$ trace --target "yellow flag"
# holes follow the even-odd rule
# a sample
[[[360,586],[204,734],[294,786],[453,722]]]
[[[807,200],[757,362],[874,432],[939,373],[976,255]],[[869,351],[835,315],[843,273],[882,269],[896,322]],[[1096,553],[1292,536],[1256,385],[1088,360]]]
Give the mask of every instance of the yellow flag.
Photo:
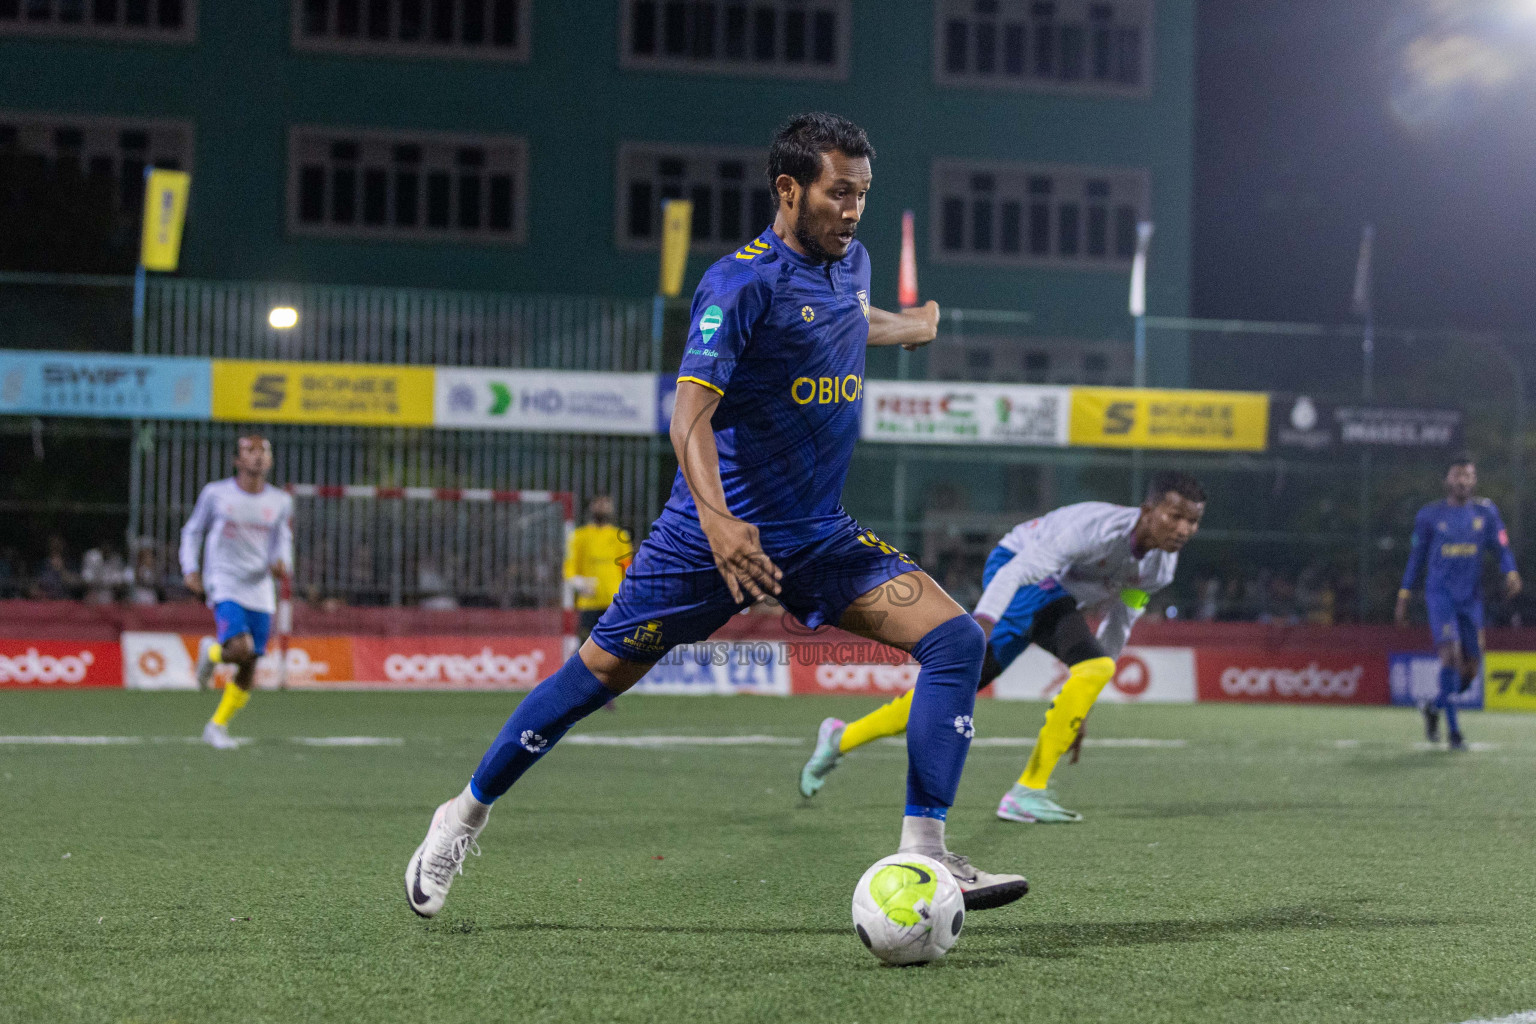
[[[190,186],[190,175],[185,172],[159,169],[152,169],[147,176],[144,203],[140,262],[146,269],[160,271],[176,271]]]
[[[683,200],[671,200],[663,203],[663,234],[659,290],[664,296],[675,297],[681,292],[690,242],[692,206],[691,202]]]

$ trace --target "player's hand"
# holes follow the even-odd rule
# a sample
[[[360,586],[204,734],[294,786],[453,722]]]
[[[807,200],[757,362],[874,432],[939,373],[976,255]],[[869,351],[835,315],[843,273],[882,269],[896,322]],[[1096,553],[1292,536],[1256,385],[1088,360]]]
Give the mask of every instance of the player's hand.
[[[935,300],[930,300],[923,305],[902,310],[900,315],[916,320],[924,325],[926,332],[926,336],[918,341],[902,345],[905,350],[913,351],[933,341],[936,336],[940,315],[939,304]]]
[[[1394,613],[1394,622],[1399,627],[1404,627],[1408,625],[1408,613],[1409,595],[1406,593],[1400,593],[1397,600]]]
[[[756,601],[767,595],[779,595],[782,573],[762,550],[757,527],[738,518],[721,516],[712,518],[705,530],[716,565],[734,599],[739,602],[749,599]]]
[[[271,564],[270,569],[272,576],[279,580],[285,580],[289,578],[289,569],[285,561],[279,560]]]
[[[205,593],[200,572],[185,573],[184,580],[184,584],[193,595],[199,598],[205,598]]]
[[[1505,575],[1504,582],[1504,595],[1506,600],[1512,600],[1518,596],[1523,591],[1523,583],[1519,574],[1517,571],[1510,571]]]

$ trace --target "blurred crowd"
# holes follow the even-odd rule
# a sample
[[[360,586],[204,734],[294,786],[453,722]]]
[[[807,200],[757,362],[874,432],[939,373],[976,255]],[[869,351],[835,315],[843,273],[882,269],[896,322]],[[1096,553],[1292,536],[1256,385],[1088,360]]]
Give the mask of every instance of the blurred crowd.
[[[47,539],[45,556],[30,564],[12,547],[0,548],[0,599],[79,600],[92,604],[128,604],[141,606],[196,599],[185,586],[173,553],[147,542],[137,545],[130,558],[119,545],[105,541],[84,551],[78,558],[72,556],[63,537],[55,533]]]

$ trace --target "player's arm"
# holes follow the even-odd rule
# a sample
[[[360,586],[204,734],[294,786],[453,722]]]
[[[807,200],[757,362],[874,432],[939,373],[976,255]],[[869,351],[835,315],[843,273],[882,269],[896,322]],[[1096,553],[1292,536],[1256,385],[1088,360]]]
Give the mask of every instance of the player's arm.
[[[1416,516],[1408,560],[1397,597],[1394,619],[1399,626],[1406,625],[1409,601],[1425,564],[1432,539],[1432,531],[1428,519],[1421,514]]]
[[[782,574],[762,550],[757,527],[734,516],[728,509],[719,470],[718,452],[711,421],[722,395],[706,383],[679,379],[670,434],[679,465],[691,493],[717,567],[735,600],[758,599],[767,594],[779,594]]]
[[[1144,613],[1149,600],[1149,592],[1136,589],[1128,589],[1121,592],[1118,599],[1111,599],[1096,633],[1101,646],[1108,657],[1118,659],[1129,639],[1135,624]]]
[[[767,314],[772,297],[771,289],[749,266],[724,263],[707,270],[696,291],[690,315],[692,320],[679,371],[670,435],[685,480],[693,498],[716,564],[734,599],[741,601],[778,593],[781,573],[762,550],[757,528],[732,515],[725,500],[712,418],[757,327]]]
[[[871,347],[884,347],[900,345],[910,350],[926,345],[936,337],[939,318],[939,305],[931,300],[922,306],[906,309],[896,314],[870,305],[869,312],[869,331],[867,345]]]
[[[293,564],[293,548],[292,515],[293,505],[290,497],[278,519],[275,528],[270,535],[268,557],[268,562],[272,575],[280,580],[289,578]]]
[[[1060,521],[1053,522],[1048,515],[1031,534],[1025,548],[998,570],[986,587],[973,613],[987,635],[1004,614],[1019,589],[1035,584],[1064,571],[1085,554],[1080,538],[1072,537]]]
[[[195,596],[204,597],[204,590],[201,572],[201,562],[203,542],[213,516],[213,503],[209,495],[209,489],[205,486],[199,494],[191,516],[181,531],[179,554],[179,560],[185,585]]]
[[[1507,600],[1512,600],[1522,592],[1523,584],[1511,548],[1507,531],[1497,507],[1490,505],[1485,530],[1485,544],[1496,552],[1504,581],[1504,595]]]

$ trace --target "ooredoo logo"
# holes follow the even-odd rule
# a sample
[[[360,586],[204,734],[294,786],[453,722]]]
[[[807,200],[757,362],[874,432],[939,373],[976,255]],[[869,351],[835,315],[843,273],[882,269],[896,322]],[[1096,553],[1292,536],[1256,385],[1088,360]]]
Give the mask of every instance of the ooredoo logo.
[[[539,681],[545,652],[537,650],[521,655],[496,654],[489,646],[484,646],[478,654],[392,654],[385,658],[383,666],[387,682],[396,683],[514,684],[530,685]]]
[[[824,689],[833,690],[903,692],[915,686],[919,665],[900,665],[820,664],[815,669],[817,685]]]
[[[1127,697],[1135,698],[1144,695],[1151,685],[1151,670],[1143,659],[1135,655],[1122,654],[1118,662],[1112,681],[1114,688]]]
[[[95,656],[90,650],[84,650],[72,655],[41,655],[36,647],[29,647],[24,653],[9,657],[0,655],[0,683],[33,684],[78,684],[84,681],[91,665],[95,663]]]
[[[1220,675],[1220,684],[1223,692],[1233,696],[1350,699],[1355,696],[1365,669],[1361,664],[1345,669],[1332,670],[1320,667],[1315,660],[1304,667],[1298,669],[1269,667],[1227,668]]]

